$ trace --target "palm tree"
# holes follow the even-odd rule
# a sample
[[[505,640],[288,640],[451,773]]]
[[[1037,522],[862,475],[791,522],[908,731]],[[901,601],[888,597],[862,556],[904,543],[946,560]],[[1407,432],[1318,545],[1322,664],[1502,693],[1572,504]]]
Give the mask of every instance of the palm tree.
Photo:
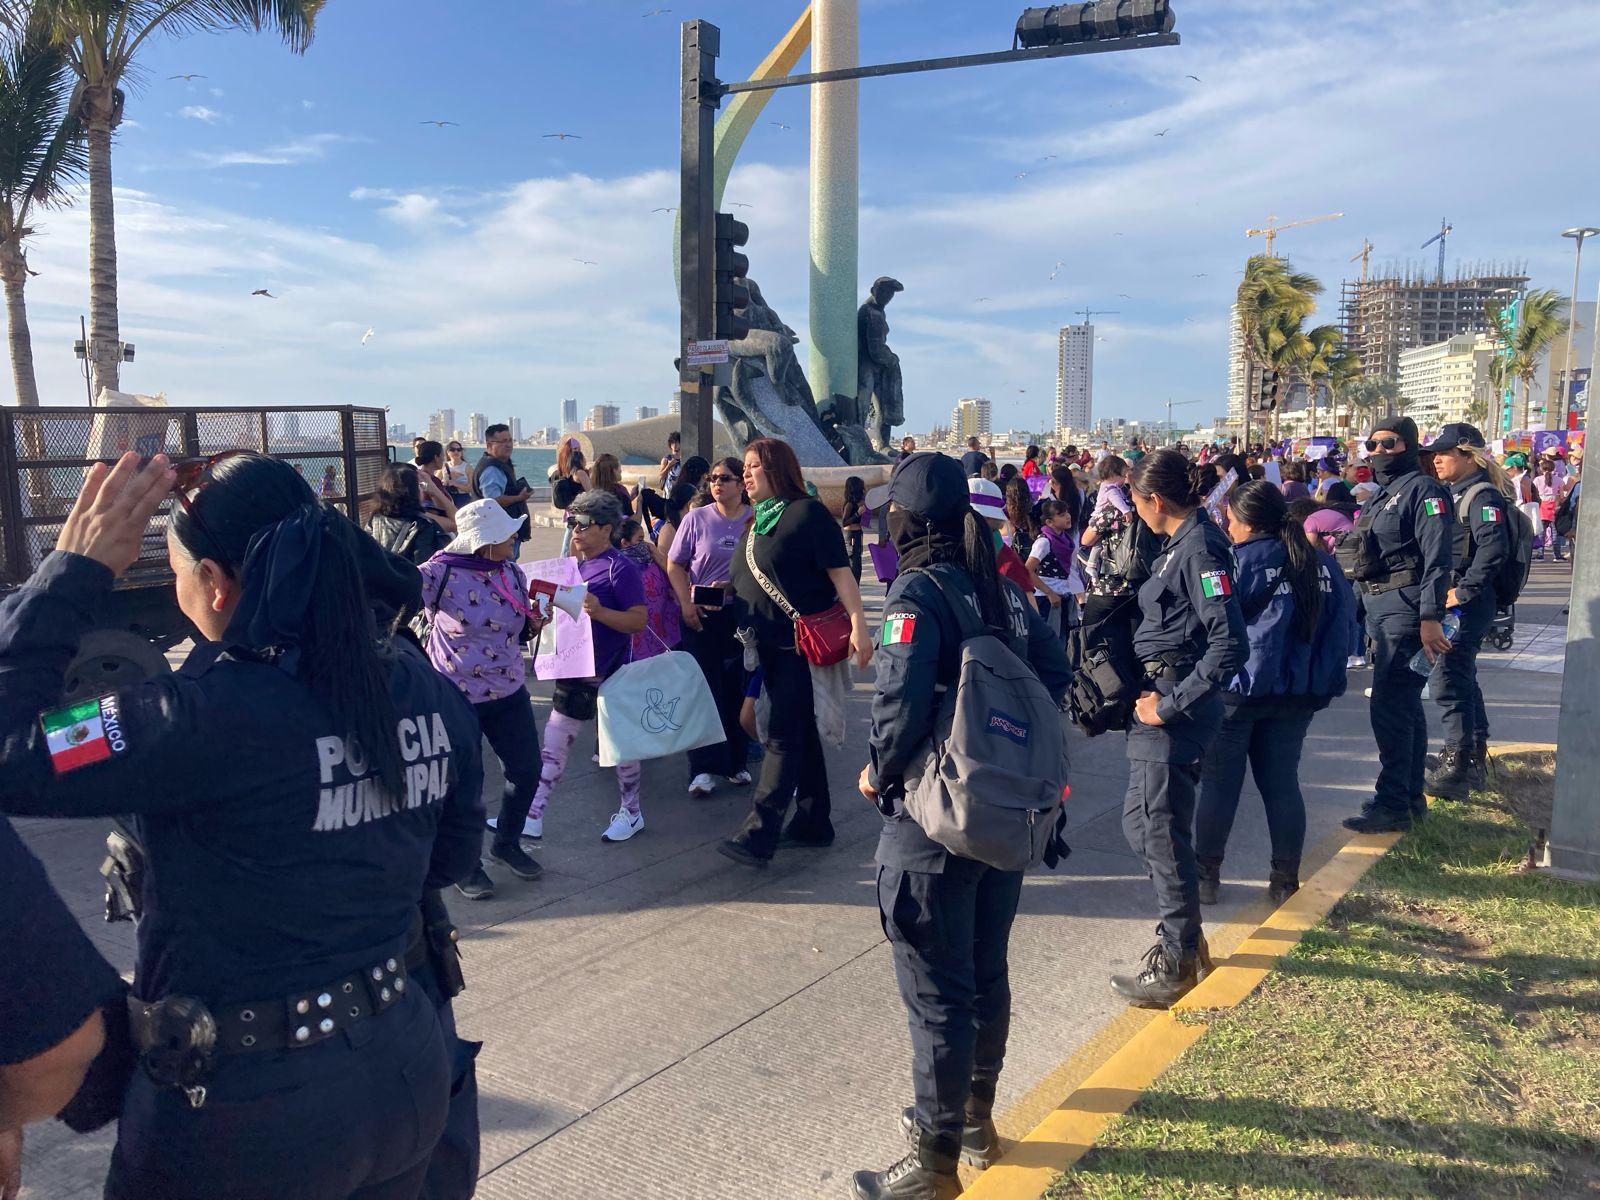
[[[174,35],[242,29],[254,31],[275,30],[294,53],[303,53],[312,40],[316,17],[327,0],[2,0],[0,18],[15,36],[37,21],[63,49],[78,80],[75,114],[87,129],[91,261],[89,351],[95,393],[119,387],[122,352],[118,315],[116,244],[111,163],[111,134],[122,120],[124,96],[121,86],[145,41],[160,31]]]
[[[1356,413],[1364,414],[1369,420],[1378,415],[1398,411],[1403,402],[1398,385],[1392,380],[1369,376],[1354,380],[1344,390],[1344,398]]]
[[[30,272],[23,243],[36,231],[32,223],[36,209],[67,203],[66,188],[82,177],[87,165],[81,124],[66,115],[74,81],[63,50],[37,37],[10,38],[0,50],[0,278],[4,284],[11,356],[17,402],[20,407],[36,407],[40,404],[24,292]]]
[[[1287,328],[1301,322],[1314,306],[1314,296],[1323,289],[1312,276],[1291,272],[1283,259],[1267,255],[1254,255],[1248,261],[1237,294],[1238,315],[1247,364],[1246,395],[1244,410],[1243,444],[1249,445],[1250,410],[1255,398],[1254,373],[1273,364],[1285,341]]]
[[[1518,321],[1510,346],[1509,362],[1504,370],[1524,386],[1520,409],[1523,428],[1527,427],[1531,401],[1531,393],[1540,359],[1556,338],[1566,332],[1568,300],[1551,288],[1528,293],[1523,299]]]
[[[1328,370],[1326,375],[1332,406],[1333,435],[1337,439],[1339,435],[1339,412],[1340,404],[1349,386],[1362,377],[1364,369],[1362,361],[1357,353],[1342,341],[1329,355],[1327,360]]]

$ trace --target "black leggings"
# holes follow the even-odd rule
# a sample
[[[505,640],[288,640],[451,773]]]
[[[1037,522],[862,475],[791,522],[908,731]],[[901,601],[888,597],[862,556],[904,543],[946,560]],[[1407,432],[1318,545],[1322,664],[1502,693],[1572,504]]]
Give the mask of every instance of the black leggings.
[[[796,813],[790,828],[808,839],[832,835],[831,806],[825,754],[816,726],[810,666],[794,649],[762,646],[759,651],[764,685],[772,702],[765,756],[753,799],[753,809],[736,837],[760,857],[770,858],[775,852],[791,798],[796,799]]]

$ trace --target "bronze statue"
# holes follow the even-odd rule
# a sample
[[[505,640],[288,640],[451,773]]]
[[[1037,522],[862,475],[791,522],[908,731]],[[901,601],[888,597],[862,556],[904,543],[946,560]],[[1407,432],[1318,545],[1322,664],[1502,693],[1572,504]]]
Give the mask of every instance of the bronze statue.
[[[893,427],[905,421],[902,376],[899,357],[888,347],[889,327],[884,310],[895,294],[904,290],[903,284],[893,278],[880,277],[872,284],[869,300],[858,309],[858,369],[857,420],[863,417],[873,448],[881,453],[889,451]]]

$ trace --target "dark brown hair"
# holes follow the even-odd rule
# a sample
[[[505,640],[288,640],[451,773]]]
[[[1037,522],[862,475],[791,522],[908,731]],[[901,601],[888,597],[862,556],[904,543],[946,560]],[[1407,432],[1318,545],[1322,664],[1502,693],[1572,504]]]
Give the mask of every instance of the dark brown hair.
[[[756,454],[767,477],[768,485],[775,496],[787,501],[801,500],[807,498],[803,475],[794,451],[786,442],[773,438],[757,438],[746,446],[746,456],[752,452]]]

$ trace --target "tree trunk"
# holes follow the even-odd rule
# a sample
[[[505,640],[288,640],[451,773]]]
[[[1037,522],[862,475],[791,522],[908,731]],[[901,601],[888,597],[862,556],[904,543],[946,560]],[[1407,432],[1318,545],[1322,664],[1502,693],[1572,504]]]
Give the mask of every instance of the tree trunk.
[[[1309,436],[1314,439],[1317,435],[1318,401],[1317,384],[1313,381],[1308,383],[1310,394],[1311,409],[1310,414],[1310,429]]]
[[[40,401],[34,367],[32,347],[24,294],[27,277],[26,261],[20,249],[13,242],[0,246],[0,278],[4,284],[8,323],[9,345],[18,407],[39,407]]]
[[[89,164],[91,277],[90,282],[89,356],[93,372],[93,393],[97,399],[103,387],[119,391],[122,354],[118,314],[116,241],[111,160],[111,138],[114,121],[114,89],[106,83],[86,88],[83,101],[86,118]]]

